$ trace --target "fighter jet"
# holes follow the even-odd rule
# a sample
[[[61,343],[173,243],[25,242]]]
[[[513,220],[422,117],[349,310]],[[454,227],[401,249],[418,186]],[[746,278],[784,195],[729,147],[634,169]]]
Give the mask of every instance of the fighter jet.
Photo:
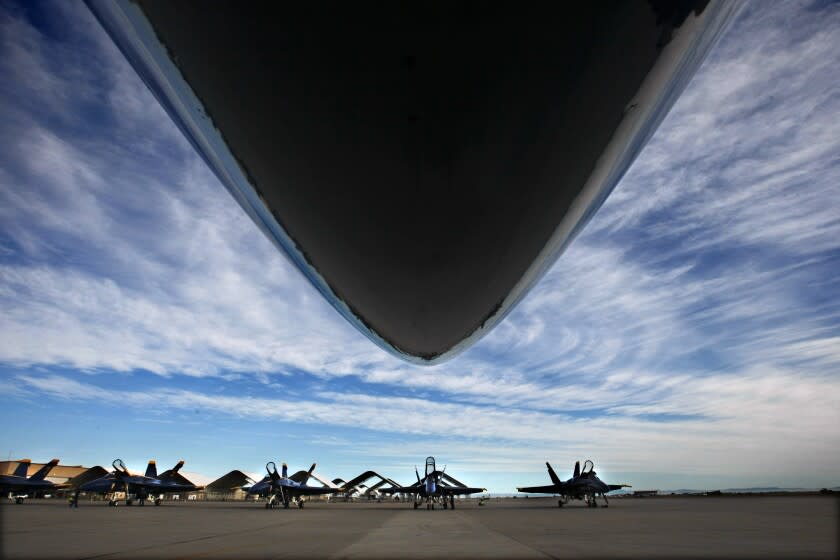
[[[91,10],[173,120],[248,216],[340,313],[364,335],[394,355],[422,365],[444,360],[468,348],[498,324],[542,277],[605,201],[743,4],[716,0],[533,3],[409,2],[222,2],[151,0],[85,0]]]
[[[282,503],[283,507],[289,509],[291,501],[295,501],[300,509],[304,507],[304,496],[333,494],[341,492],[343,488],[308,486],[307,483],[317,464],[313,463],[309,470],[296,473],[292,477],[288,477],[288,468],[286,463],[282,463],[282,474],[278,474],[275,462],[268,462],[266,466],[267,474],[260,482],[256,483],[248,489],[249,493],[268,497],[265,508],[272,509]]]
[[[611,485],[605,483],[597,477],[594,468],[594,463],[590,460],[586,460],[581,471],[579,460],[575,464],[573,476],[565,482],[561,481],[547,461],[546,465],[553,484],[547,486],[531,487],[517,487],[518,492],[531,493],[557,494],[561,497],[558,501],[558,507],[562,507],[572,499],[584,500],[588,507],[597,507],[596,497],[599,493],[604,501],[604,508],[609,506],[606,494],[611,491],[631,486],[627,484]]]
[[[156,506],[161,505],[161,494],[186,492],[198,488],[191,483],[176,480],[175,476],[184,463],[180,461],[174,468],[166,472],[159,478],[157,474],[156,462],[153,460],[149,461],[145,475],[132,475],[128,470],[121,459],[117,459],[112,462],[114,471],[105,476],[82,485],[77,491],[105,493],[123,490],[125,494],[125,504],[130,507],[133,503],[132,494],[137,497],[138,505],[142,506],[151,495]],[[118,505],[119,500],[112,496],[109,502],[109,507]]]
[[[417,469],[415,466],[415,474],[417,478],[417,482],[409,486],[396,486],[385,489],[380,489],[380,493],[397,494],[408,494],[414,497],[413,508],[418,509],[425,499],[426,509],[435,509],[435,504],[441,504],[444,509],[450,508],[454,510],[455,506],[454,496],[459,495],[467,495],[475,493],[485,492],[486,488],[469,487],[445,473],[446,467],[442,470],[437,470],[434,457],[428,456],[426,462],[424,477],[420,477]]]
[[[14,495],[15,504],[21,504],[26,497],[37,492],[41,492],[54,489],[56,485],[52,482],[44,479],[52,469],[59,463],[59,459],[53,459],[31,476],[27,478],[26,474],[31,463],[31,459],[22,459],[13,474],[9,475],[0,475],[0,491],[4,494],[8,493]]]

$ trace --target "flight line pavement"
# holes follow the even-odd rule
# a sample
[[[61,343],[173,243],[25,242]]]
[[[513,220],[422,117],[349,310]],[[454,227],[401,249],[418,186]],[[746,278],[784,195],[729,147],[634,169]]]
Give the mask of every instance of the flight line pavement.
[[[307,503],[305,508],[266,510],[262,504],[250,502],[166,502],[158,508],[153,505],[111,508],[104,502],[80,501],[79,509],[70,509],[62,500],[32,500],[20,505],[0,502],[1,554],[2,558],[327,558],[398,558],[402,557],[493,558],[623,558],[646,557],[675,558],[838,558],[839,500],[829,496],[725,496],[721,497],[673,497],[612,499],[609,508],[592,509],[573,503],[558,510],[555,498],[494,499],[479,507],[476,500],[459,500],[457,510],[413,510],[407,503]]]

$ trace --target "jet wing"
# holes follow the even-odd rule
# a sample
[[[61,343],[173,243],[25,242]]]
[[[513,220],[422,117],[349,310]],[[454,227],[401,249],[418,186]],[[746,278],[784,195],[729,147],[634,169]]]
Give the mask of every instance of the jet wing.
[[[266,476],[264,479],[252,485],[248,490],[249,493],[263,495],[271,489],[271,481]]]
[[[396,485],[391,487],[385,488],[380,488],[378,492],[385,494],[416,494],[422,491],[424,487],[422,483],[416,483],[406,486],[402,486]]]
[[[450,486],[438,486],[444,495],[467,495],[469,494],[486,492],[485,488],[462,487]]]
[[[317,495],[332,494],[337,493],[342,490],[338,488],[320,487],[304,486],[299,487],[292,489],[296,494],[305,495]]]
[[[85,483],[81,485],[80,490],[87,492],[95,492],[99,493],[103,492],[107,492],[113,487],[117,480],[113,473],[110,473],[104,476]]]
[[[558,10],[523,1],[508,6],[452,7],[448,3],[332,2],[320,10],[303,3],[257,3],[182,1],[87,0],[88,5],[171,117],[246,213],[343,317],[374,342],[400,358],[423,364],[446,359],[471,346],[504,318],[547,271],[603,203],[657,127],[740,6],[739,2],[557,2]]]
[[[533,493],[556,494],[561,493],[560,489],[554,485],[548,485],[546,486],[524,487],[518,487],[517,490],[518,492],[529,493]]]
[[[379,492],[383,494],[409,493],[415,492],[407,487],[388,487],[386,488],[379,488]]]

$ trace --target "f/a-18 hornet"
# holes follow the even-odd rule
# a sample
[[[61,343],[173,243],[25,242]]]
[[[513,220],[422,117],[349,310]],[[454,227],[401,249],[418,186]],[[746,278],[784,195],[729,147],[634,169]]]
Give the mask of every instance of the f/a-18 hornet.
[[[31,462],[29,459],[22,459],[13,474],[9,475],[0,475],[0,492],[14,494],[15,503],[19,504],[23,503],[24,499],[30,495],[35,493],[55,489],[55,483],[45,480],[48,473],[59,463],[59,459],[53,459],[31,476],[28,479],[26,475]]]
[[[154,460],[149,461],[145,475],[132,475],[128,470],[121,459],[115,459],[112,464],[115,470],[105,476],[82,485],[79,489],[80,491],[105,493],[112,492],[122,489],[125,493],[125,500],[127,507],[133,504],[132,494],[136,496],[140,506],[144,505],[147,498],[153,496],[155,505],[160,505],[161,501],[160,494],[187,492],[198,488],[178,475],[178,471],[184,464],[183,459],[175,467],[158,476],[156,464]],[[109,506],[116,506],[119,500],[112,496],[109,502]]]
[[[581,471],[579,460],[575,464],[573,476],[565,482],[561,481],[548,462],[546,464],[552,484],[547,486],[529,487],[517,487],[518,492],[532,493],[559,494],[558,507],[561,507],[572,499],[585,500],[588,507],[597,507],[596,497],[599,493],[604,501],[604,507],[608,507],[608,501],[606,496],[608,492],[631,486],[626,484],[614,485],[607,484],[597,477],[594,468],[594,463],[590,460],[586,460]]]
[[[459,495],[467,495],[475,493],[485,492],[486,488],[469,487],[445,473],[446,467],[442,470],[437,470],[434,457],[426,457],[425,476],[421,478],[415,466],[415,474],[418,482],[406,487],[398,486],[381,490],[384,493],[410,494],[414,496],[413,506],[415,510],[425,501],[427,509],[434,509],[436,503],[440,503],[444,509],[455,508],[454,496]]]
[[[314,462],[308,471],[301,471],[289,477],[287,463],[282,463],[282,474],[278,474],[275,462],[268,462],[266,466],[267,476],[249,488],[248,493],[269,497],[266,503],[266,509],[271,509],[282,503],[284,508],[289,508],[291,500],[295,500],[299,508],[304,508],[304,496],[331,494],[341,492],[342,488],[308,486],[307,483],[316,466]]]

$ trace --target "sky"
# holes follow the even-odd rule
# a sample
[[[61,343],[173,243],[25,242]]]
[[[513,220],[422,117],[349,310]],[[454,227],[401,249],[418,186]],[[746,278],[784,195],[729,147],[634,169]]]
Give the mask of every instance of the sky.
[[[823,2],[748,3],[601,210],[522,303],[490,334],[452,361],[429,367],[408,364],[381,351],[343,320],[256,228],[194,152],[81,2],[0,3],[0,424],[0,456],[108,467],[117,456],[139,472],[152,457],[165,469],[183,457],[187,475],[204,484],[236,468],[260,477],[266,461],[287,461],[293,471],[317,461],[319,474],[347,479],[369,468],[407,484],[429,454],[459,480],[500,493],[547,482],[546,460],[564,477],[576,460],[592,459],[602,480],[643,489],[707,489],[768,486],[820,488],[840,485],[840,33],[840,4]]]

